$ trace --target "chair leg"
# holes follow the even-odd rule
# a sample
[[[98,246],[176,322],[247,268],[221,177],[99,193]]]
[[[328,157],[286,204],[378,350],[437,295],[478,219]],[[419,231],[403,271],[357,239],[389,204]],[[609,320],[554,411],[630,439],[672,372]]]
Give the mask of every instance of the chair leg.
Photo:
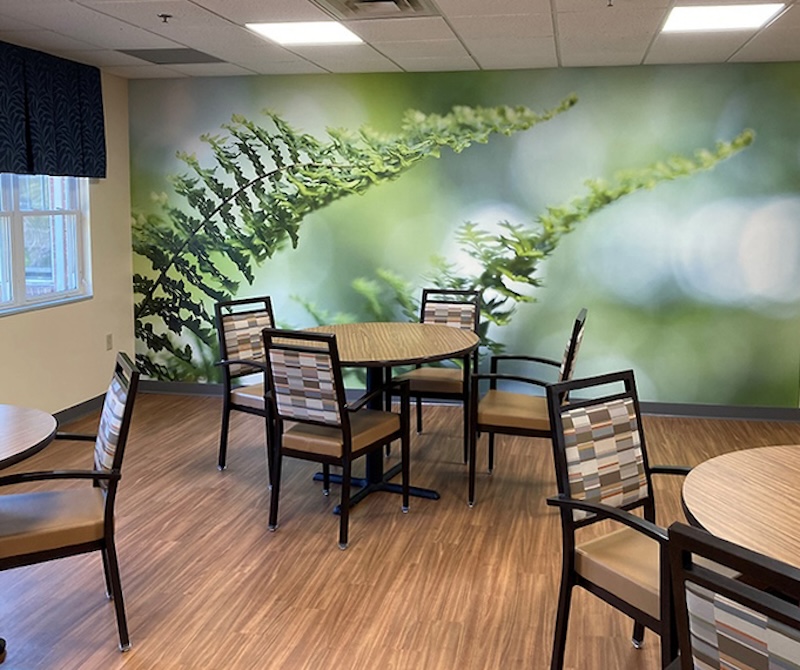
[[[340,513],[339,548],[343,550],[347,548],[348,544],[348,533],[349,519],[350,497],[351,471],[351,464],[349,458],[342,463],[342,475]]]
[[[417,427],[416,429],[418,434],[422,433],[423,429],[422,414],[422,400],[421,396],[416,396],[416,421]]]
[[[224,402],[222,415],[220,436],[218,460],[218,469],[221,471],[226,469],[226,463],[230,417],[230,409],[227,399]]]
[[[112,600],[113,596],[110,572],[107,553],[104,548],[101,553],[104,575],[106,587],[106,595],[107,599]]]
[[[265,421],[266,458],[267,462],[268,486],[270,490],[272,488],[274,476],[274,464],[273,447],[275,442],[273,433],[274,427],[274,423],[271,416],[266,416]]]
[[[493,471],[494,465],[494,444],[495,434],[492,432],[488,432],[488,472],[490,475]]]
[[[468,466],[469,474],[468,497],[468,505],[470,508],[474,506],[475,500],[476,461],[477,435],[475,431],[470,428],[469,435],[469,445]]]
[[[269,519],[268,525],[269,531],[275,531],[278,526],[278,514],[280,487],[282,464],[283,459],[278,448],[276,448],[273,466],[273,480],[271,493]]]
[[[322,466],[323,482],[323,495],[328,496],[330,492],[330,465],[325,462]]]
[[[464,398],[463,405],[463,457],[465,465],[469,459],[469,437],[470,421],[468,405],[468,400]]]
[[[110,582],[111,592],[115,608],[120,642],[119,647],[121,651],[128,651],[131,647],[127,625],[118,563],[113,536],[108,540],[103,553],[108,566],[108,574]]]
[[[551,659],[551,670],[562,670],[564,662],[565,651],[567,636],[572,590],[572,585],[566,576],[562,575],[556,621],[555,625],[553,647]]]
[[[402,509],[403,513],[409,512],[410,480],[410,438],[407,430],[401,438],[402,475]]]
[[[632,643],[635,649],[641,649],[644,645],[644,635],[645,629],[644,625],[640,623],[635,621],[633,630],[632,639]]]

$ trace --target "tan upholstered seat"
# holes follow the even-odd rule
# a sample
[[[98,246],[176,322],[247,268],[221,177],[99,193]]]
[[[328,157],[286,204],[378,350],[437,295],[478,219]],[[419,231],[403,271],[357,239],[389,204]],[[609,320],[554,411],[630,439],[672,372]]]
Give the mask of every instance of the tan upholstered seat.
[[[291,331],[268,328],[262,331],[266,361],[269,411],[276,421],[272,460],[274,464],[269,517],[269,530],[277,529],[283,456],[320,462],[323,468],[323,492],[328,492],[331,464],[342,467],[339,536],[339,545],[343,550],[348,544],[350,505],[351,467],[354,459],[383,448],[394,440],[401,441],[402,502],[403,512],[407,511],[409,502],[409,405],[408,382],[392,382],[400,396],[400,413],[367,408],[367,403],[372,399],[380,406],[389,389],[385,386],[374,389],[353,403],[347,403],[335,335],[305,331]]]
[[[657,542],[639,532],[626,527],[578,545],[575,549],[575,571],[589,581],[613,593],[654,618],[658,618],[660,605],[659,584],[660,575],[659,556],[660,548]]]
[[[655,506],[651,474],[686,474],[689,468],[649,466],[632,370],[590,378],[560,382],[546,387],[558,496],[548,498],[548,504],[559,507],[562,527],[563,565],[550,670],[562,670],[573,586],[579,586],[605,600],[634,620],[633,642],[640,647],[647,627],[661,636],[661,665],[666,668],[677,655],[667,552],[667,531],[655,524]],[[607,531],[577,544],[580,533],[592,533],[596,531]],[[600,521],[611,526],[610,530],[597,526],[591,531],[583,529]]]
[[[81,489],[0,495],[0,558],[23,554],[46,551],[60,547],[98,541],[104,537],[105,492],[98,487],[88,487]]]
[[[263,415],[265,406],[264,399],[264,383],[260,383],[245,386],[233,387],[230,393],[231,402],[237,407],[243,407],[258,410],[259,415]]]
[[[491,475],[494,467],[495,433],[533,437],[550,437],[551,431],[546,398],[541,395],[535,395],[518,388],[539,391],[549,383],[534,376],[537,369],[559,370],[555,381],[563,381],[571,378],[584,333],[587,310],[582,308],[576,318],[561,361],[529,355],[493,355],[490,360],[490,371],[486,373],[477,373],[472,376],[469,416],[469,476],[468,503],[471,508],[475,502],[477,436],[488,432],[488,470]],[[489,390],[481,397],[480,386],[488,382]],[[506,385],[516,384],[515,390],[506,390]],[[522,369],[508,371],[512,364]]]
[[[549,432],[550,426],[547,410],[547,402],[545,396],[536,396],[497,390],[489,390],[481,400],[478,409],[478,425],[505,426],[519,430]]]
[[[117,356],[113,377],[106,393],[96,436],[57,434],[55,438],[94,442],[94,466],[92,470],[74,471],[60,470],[11,474],[0,478],[0,571],[100,550],[102,554],[107,594],[114,602],[121,651],[129,650],[130,644],[114,536],[114,510],[117,490],[140,373],[124,353]],[[41,484],[33,491],[13,493],[14,484],[47,482],[48,488]],[[66,481],[73,483],[71,487],[58,486]]]
[[[223,471],[227,466],[227,451],[231,411],[238,411],[268,418],[264,397],[264,378],[265,362],[261,332],[263,328],[275,326],[271,300],[268,296],[222,301],[215,304],[215,315],[220,355],[221,359],[218,363],[222,368],[223,402],[218,460],[218,468]],[[267,445],[271,438],[271,422],[267,419],[265,426]],[[253,382],[249,377],[258,376],[261,380]],[[268,464],[271,481],[272,465]]]
[[[449,361],[444,364],[418,366],[414,369],[396,376],[395,379],[408,381],[410,396],[416,400],[416,414],[417,432],[421,433],[423,429],[423,400],[448,400],[461,402],[463,412],[463,454],[465,463],[468,457],[469,425],[468,405],[469,401],[469,388],[472,370],[477,370],[478,360],[477,348],[471,356],[467,356],[456,362]],[[422,292],[420,308],[420,322],[437,325],[443,325],[478,332],[480,323],[480,290],[455,290],[432,288],[425,288]]]

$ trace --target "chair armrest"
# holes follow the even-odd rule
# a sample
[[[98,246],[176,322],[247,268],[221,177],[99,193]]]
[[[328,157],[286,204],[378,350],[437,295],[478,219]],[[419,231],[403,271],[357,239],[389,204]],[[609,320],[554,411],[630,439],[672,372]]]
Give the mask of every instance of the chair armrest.
[[[257,371],[266,372],[267,368],[266,363],[249,359],[222,359],[214,364],[223,367],[234,365],[243,365],[255,368]]]
[[[61,471],[39,471],[20,473],[0,477],[0,486],[2,486],[39,481],[54,480],[81,479],[102,480],[119,480],[122,475],[118,472],[113,472],[90,470],[63,470]]]
[[[490,381],[493,388],[498,381],[518,382],[525,383],[540,387],[545,387],[552,383],[547,381],[541,380],[535,378],[518,375],[513,375],[494,373],[476,373],[471,376],[471,381],[474,385],[481,381]]]
[[[62,432],[57,432],[54,439],[60,440],[81,441],[89,441],[93,442],[96,441],[97,437],[96,435],[83,434],[78,434]]]
[[[681,476],[685,476],[690,472],[692,468],[688,466],[664,465],[655,465],[649,467],[651,474]]]
[[[493,371],[497,369],[497,364],[501,361],[518,361],[538,363],[557,367],[561,367],[561,361],[557,361],[552,359],[541,357],[528,355],[514,354],[495,354],[490,359],[490,367]]]
[[[547,504],[561,508],[578,509],[593,513],[602,518],[608,518],[619,522],[640,532],[661,544],[665,544],[669,538],[667,530],[649,521],[629,512],[610,505],[582,500],[578,500],[562,495],[547,497]]]
[[[394,380],[380,385],[369,392],[364,394],[354,401],[345,406],[348,411],[355,412],[361,409],[371,400],[386,393],[390,389],[394,390],[396,394],[407,397],[410,384],[409,380]]]

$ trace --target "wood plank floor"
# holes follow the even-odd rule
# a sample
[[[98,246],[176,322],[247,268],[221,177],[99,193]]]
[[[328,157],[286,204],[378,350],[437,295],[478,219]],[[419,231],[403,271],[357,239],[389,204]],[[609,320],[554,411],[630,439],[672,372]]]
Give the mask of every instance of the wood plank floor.
[[[412,483],[440,490],[440,501],[413,499],[410,514],[401,514],[399,495],[375,493],[352,511],[349,549],[337,549],[337,518],[330,513],[339,489],[326,499],[311,478],[316,466],[293,460],[286,461],[279,530],[267,532],[268,503],[262,423],[255,417],[234,414],[227,472],[215,469],[220,399],[143,394],[138,398],[118,502],[118,542],[123,583],[133,648],[126,654],[119,653],[112,604],[105,600],[100,555],[76,557],[0,573],[0,632],[10,644],[4,669],[143,670],[361,668],[448,670],[541,669],[548,668],[560,562],[560,532],[556,513],[543,500],[554,492],[550,446],[546,440],[499,437],[495,474],[485,475],[485,441],[480,445],[476,507],[466,506],[467,470],[461,459],[460,413],[454,406],[426,408],[426,431],[413,439]],[[652,463],[694,464],[721,452],[757,445],[800,442],[800,424],[645,417],[645,428]],[[567,651],[566,670],[641,670],[658,668],[658,639],[650,633],[641,652],[630,647],[631,621],[579,589],[574,596]],[[92,459],[86,444],[57,442],[15,470],[88,466]],[[679,483],[668,479],[658,490],[661,524],[680,517]],[[69,431],[93,432],[96,416],[70,424]]]

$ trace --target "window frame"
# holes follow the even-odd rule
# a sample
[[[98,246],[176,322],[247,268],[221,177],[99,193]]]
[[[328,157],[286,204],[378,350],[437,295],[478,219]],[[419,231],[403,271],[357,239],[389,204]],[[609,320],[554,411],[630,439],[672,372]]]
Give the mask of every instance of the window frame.
[[[23,175],[0,173],[0,317],[8,315],[92,298],[89,178],[63,176]],[[50,238],[57,238],[62,252],[57,254],[55,243],[52,248],[53,283],[57,285],[75,274],[75,288],[56,289],[37,295],[27,295],[30,287],[25,257],[25,222],[38,217],[51,218]],[[48,185],[49,190],[64,189],[72,207],[62,207],[57,203],[45,203],[48,207],[36,208],[24,206],[21,202],[20,180],[33,177],[48,180],[65,180],[62,184]],[[67,260],[75,255],[72,263]]]

